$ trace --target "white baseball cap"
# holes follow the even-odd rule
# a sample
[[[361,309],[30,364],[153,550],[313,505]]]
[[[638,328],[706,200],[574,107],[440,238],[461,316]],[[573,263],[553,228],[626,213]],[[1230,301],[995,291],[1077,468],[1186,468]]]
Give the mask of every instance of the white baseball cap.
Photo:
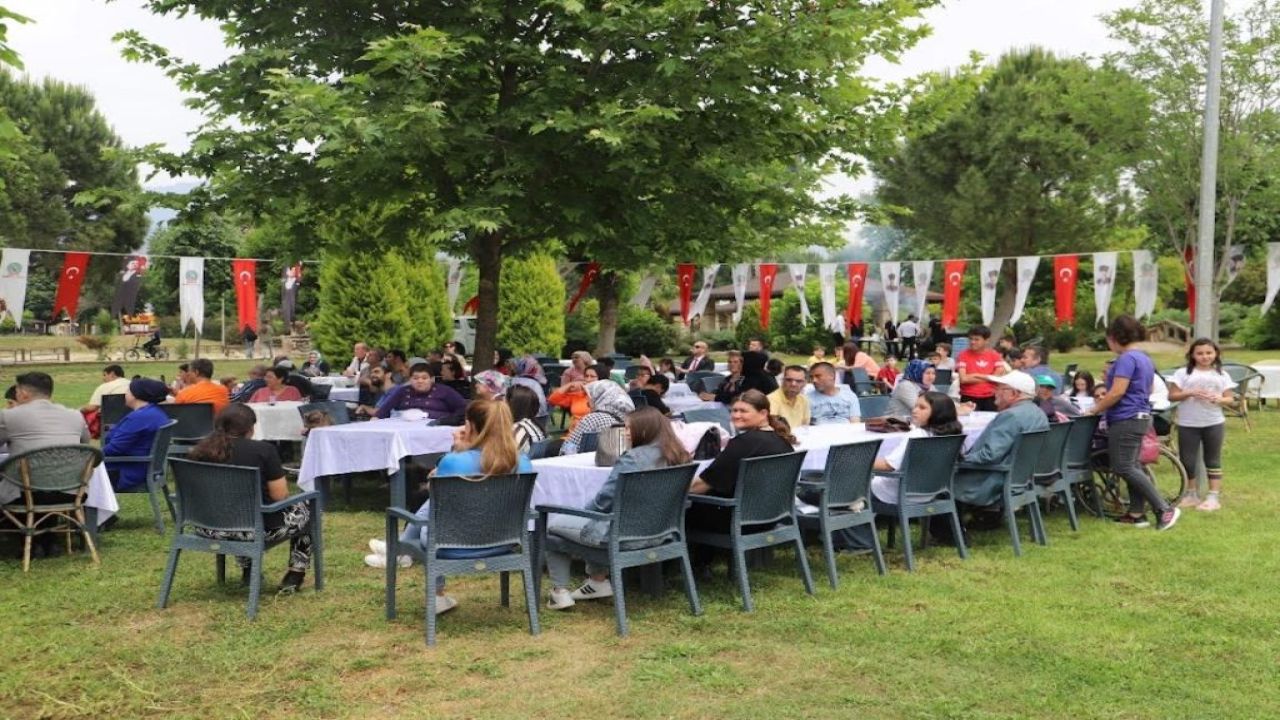
[[[990,381],[994,383],[1006,385],[1016,390],[1020,393],[1027,396],[1034,396],[1036,393],[1036,381],[1028,374],[1021,371],[1012,371],[1004,375],[991,377]]]

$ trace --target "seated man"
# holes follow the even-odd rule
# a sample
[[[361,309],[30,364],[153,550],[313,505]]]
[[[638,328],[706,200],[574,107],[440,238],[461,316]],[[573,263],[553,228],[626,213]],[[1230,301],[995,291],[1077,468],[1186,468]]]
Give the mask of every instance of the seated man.
[[[16,406],[0,412],[0,444],[7,442],[9,454],[14,455],[32,450],[51,446],[85,444],[90,440],[88,429],[83,418],[78,412],[50,402],[53,389],[53,380],[48,374],[41,372],[29,372],[17,376],[15,394]]]
[[[79,409],[96,438],[103,395],[123,395],[128,388],[129,382],[125,377],[125,373],[122,367],[116,363],[105,367],[102,374],[103,382],[96,387],[87,403]]]
[[[1079,409],[1064,395],[1058,393],[1055,375],[1044,375],[1034,376],[1036,383],[1036,403],[1046,415],[1049,422],[1061,422],[1080,415]]]
[[[809,425],[811,421],[809,401],[804,392],[807,380],[805,368],[799,365],[785,367],[781,387],[768,395],[771,414],[786,419],[792,428]],[[820,360],[815,366],[825,362]]]
[[[215,416],[230,403],[230,395],[226,387],[219,383],[212,381],[214,370],[213,363],[206,358],[198,358],[189,363],[189,375],[191,383],[180,390],[175,397],[175,403],[180,404],[209,403],[213,405],[213,411]]]
[[[996,387],[994,400],[998,413],[963,457],[963,462],[979,465],[999,465],[1011,462],[1014,445],[1023,433],[1048,429],[1048,421],[1045,414],[1035,403],[1036,389],[1035,381],[1023,371],[1013,371],[1003,375],[990,377],[990,382]],[[986,507],[1000,503],[1004,475],[976,469],[964,469],[957,472],[955,480],[956,500],[969,505]]]
[[[814,365],[810,372],[813,385],[806,392],[810,410],[811,424],[816,425],[860,422],[860,405],[857,397],[847,385],[837,384],[834,365],[824,362]]]
[[[265,377],[267,366],[262,364],[258,364],[251,368],[248,372],[248,377],[231,396],[231,401],[243,403],[248,402],[255,392],[266,386]]]
[[[383,399],[395,386],[388,371],[384,370],[381,366],[375,366],[370,369],[370,374],[367,382],[362,382],[359,387],[356,414],[366,418],[376,415],[377,409]]]
[[[424,412],[434,421],[459,414],[465,409],[466,400],[454,390],[442,384],[435,383],[428,366],[424,361],[411,365],[409,382],[392,390],[377,408],[377,418],[389,418],[392,412],[416,409]]]
[[[141,457],[150,455],[153,442],[158,429],[169,422],[169,417],[157,406],[167,398],[167,388],[158,380],[139,378],[132,381],[126,391],[126,404],[132,411],[113,428],[102,448],[103,455],[109,457]],[[125,491],[145,484],[148,465],[144,463],[108,463],[107,468],[114,488],[119,491]]]
[[[670,409],[662,399],[670,388],[670,381],[666,376],[659,374],[651,374],[645,384],[641,387],[641,391],[648,405],[656,409],[665,416],[670,416]]]

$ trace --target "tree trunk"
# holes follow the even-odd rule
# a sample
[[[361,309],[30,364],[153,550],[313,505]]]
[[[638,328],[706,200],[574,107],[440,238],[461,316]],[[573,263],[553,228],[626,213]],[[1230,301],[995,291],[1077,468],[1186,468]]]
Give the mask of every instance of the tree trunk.
[[[597,295],[599,302],[599,332],[596,353],[597,357],[614,353],[616,349],[616,335],[619,317],[619,286],[621,279],[617,272],[609,271],[601,274],[597,279]]]
[[[502,232],[481,234],[474,242],[473,256],[477,264],[478,276],[478,301],[475,348],[469,349],[473,351],[472,373],[490,369],[495,351],[499,317],[499,288],[502,265]]]
[[[1001,338],[1012,315],[1016,299],[1016,292],[1017,276],[1016,261],[1005,261],[1001,266],[1001,283],[996,302],[990,328],[993,340]]]

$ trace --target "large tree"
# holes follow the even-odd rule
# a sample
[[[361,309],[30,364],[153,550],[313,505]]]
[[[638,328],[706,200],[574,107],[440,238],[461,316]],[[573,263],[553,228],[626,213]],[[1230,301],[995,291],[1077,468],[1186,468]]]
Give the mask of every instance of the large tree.
[[[29,22],[29,19],[0,6],[0,69],[9,66],[21,70],[23,65],[17,52],[8,43],[8,27],[10,23],[20,24]],[[21,137],[16,125],[3,107],[0,107],[0,161],[14,158],[15,154],[12,147]],[[6,187],[5,178],[6,173],[0,172],[0,191]]]
[[[1128,221],[1130,200],[1121,187],[1122,170],[1132,163],[1147,117],[1147,100],[1140,86],[1124,74],[1035,48],[1006,54],[993,66],[969,66],[955,73],[927,76],[910,104],[906,134],[873,157],[873,167],[880,181],[876,192],[902,234],[896,256],[917,259],[945,257],[1004,257],[1095,249],[1107,243],[1115,227]],[[993,323],[997,331],[1005,325],[1013,310],[1016,267],[1006,261]]]
[[[316,224],[355,208],[382,214],[384,235],[369,235],[369,244],[394,243],[416,230],[478,267],[477,357],[488,355],[497,336],[502,258],[543,248],[551,237],[585,255],[602,255],[600,243],[648,246],[649,257],[702,259],[777,242],[783,230],[812,225],[818,215],[850,211],[848,202],[814,203],[809,192],[827,167],[853,168],[842,151],[858,149],[879,121],[875,93],[857,73],[868,55],[895,56],[926,31],[906,24],[938,0],[734,3],[702,0],[481,0],[474,2],[336,0],[266,3],[255,0],[148,0],[157,14],[196,14],[220,22],[235,53],[212,69],[192,66],[130,32],[126,55],[164,66],[211,119],[184,157],[151,154],[157,168],[212,178],[206,196],[252,207],[284,198],[304,198],[312,212],[298,218]]]

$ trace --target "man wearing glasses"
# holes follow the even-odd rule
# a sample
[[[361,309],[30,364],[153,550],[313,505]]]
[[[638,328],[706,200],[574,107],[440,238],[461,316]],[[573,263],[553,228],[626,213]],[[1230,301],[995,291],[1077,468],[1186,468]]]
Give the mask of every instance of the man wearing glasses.
[[[794,365],[784,368],[782,384],[778,389],[768,395],[771,414],[785,419],[793,429],[809,425],[811,419],[809,402],[803,391],[807,382],[806,371],[802,366]]]
[[[692,351],[692,355],[685,359],[677,369],[677,376],[684,377],[687,373],[694,372],[712,372],[715,368],[715,362],[707,355],[708,349],[707,343],[703,341],[698,341],[693,344]]]

